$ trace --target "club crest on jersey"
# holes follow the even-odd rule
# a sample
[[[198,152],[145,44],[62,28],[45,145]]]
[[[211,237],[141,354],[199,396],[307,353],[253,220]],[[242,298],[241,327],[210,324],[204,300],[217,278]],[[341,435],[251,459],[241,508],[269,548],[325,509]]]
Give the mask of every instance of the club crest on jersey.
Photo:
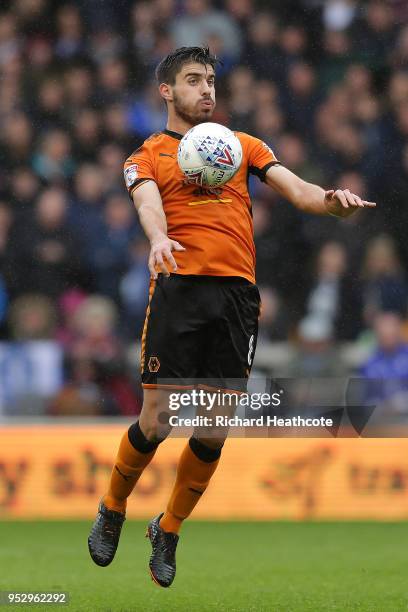
[[[150,372],[155,373],[160,369],[160,363],[159,359],[155,356],[151,356],[149,359],[148,364],[148,368]]]
[[[234,164],[234,162],[231,155],[229,149],[228,151],[228,147],[224,147],[222,153],[218,158],[217,156],[216,162],[220,163],[224,165],[231,166],[231,168]]]
[[[128,188],[135,182],[138,177],[138,166],[137,164],[133,164],[124,170],[124,177],[126,185]]]

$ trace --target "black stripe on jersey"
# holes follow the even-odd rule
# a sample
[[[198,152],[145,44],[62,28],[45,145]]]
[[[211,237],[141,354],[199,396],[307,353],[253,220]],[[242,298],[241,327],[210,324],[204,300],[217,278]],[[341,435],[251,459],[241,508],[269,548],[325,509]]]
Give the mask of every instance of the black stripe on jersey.
[[[183,135],[180,134],[176,132],[170,130],[165,129],[162,133],[177,139],[180,140],[182,139]]]
[[[142,183],[150,181],[155,181],[155,179],[151,178],[138,178],[140,179],[136,179],[133,184],[129,187],[128,188],[128,193],[131,200],[133,202],[132,194],[133,194],[134,189],[142,184]]]
[[[263,182],[265,182],[266,177],[266,173],[270,167],[274,166],[275,165],[280,165],[280,161],[272,161],[267,164],[262,168],[261,169],[254,166],[249,166],[248,170],[250,174],[252,174],[256,176]]]

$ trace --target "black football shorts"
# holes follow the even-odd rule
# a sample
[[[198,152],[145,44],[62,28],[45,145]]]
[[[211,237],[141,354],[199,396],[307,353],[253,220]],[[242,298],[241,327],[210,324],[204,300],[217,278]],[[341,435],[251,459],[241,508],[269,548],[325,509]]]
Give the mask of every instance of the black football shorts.
[[[246,380],[249,376],[256,346],[260,305],[260,296],[257,286],[242,278],[234,277],[197,276],[172,274],[169,278],[160,274],[156,281],[151,281],[148,305],[142,339],[141,369],[143,387],[148,388],[173,386],[184,387],[206,385],[223,389],[246,390]]]

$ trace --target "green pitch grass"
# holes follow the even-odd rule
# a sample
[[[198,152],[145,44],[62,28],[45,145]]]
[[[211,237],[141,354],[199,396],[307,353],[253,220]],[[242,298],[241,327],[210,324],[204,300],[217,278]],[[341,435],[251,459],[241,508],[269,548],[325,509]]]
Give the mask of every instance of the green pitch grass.
[[[70,595],[70,606],[31,606],[31,609],[56,609],[92,612],[179,612],[235,611],[250,612],[295,612],[346,611],[395,612],[408,610],[407,572],[408,568],[408,523],[237,523],[188,522],[184,527],[178,550],[178,573],[171,589],[160,589],[151,580],[146,567],[151,545],[144,537],[146,523],[128,521],[125,525],[116,559],[110,567],[100,568],[94,565],[88,555],[86,540],[91,522],[0,522],[0,590],[35,591],[67,591]],[[20,609],[30,610],[30,606],[9,606],[3,610]]]

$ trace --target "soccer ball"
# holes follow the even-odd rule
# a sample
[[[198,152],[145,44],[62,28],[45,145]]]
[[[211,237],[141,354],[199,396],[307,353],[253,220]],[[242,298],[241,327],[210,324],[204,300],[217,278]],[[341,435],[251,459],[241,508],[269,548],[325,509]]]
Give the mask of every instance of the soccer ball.
[[[239,168],[242,161],[242,149],[240,141],[231,130],[217,123],[202,123],[193,127],[184,135],[179,144],[177,157],[179,166],[189,183],[194,183],[206,187],[217,187],[223,185],[232,178]]]

